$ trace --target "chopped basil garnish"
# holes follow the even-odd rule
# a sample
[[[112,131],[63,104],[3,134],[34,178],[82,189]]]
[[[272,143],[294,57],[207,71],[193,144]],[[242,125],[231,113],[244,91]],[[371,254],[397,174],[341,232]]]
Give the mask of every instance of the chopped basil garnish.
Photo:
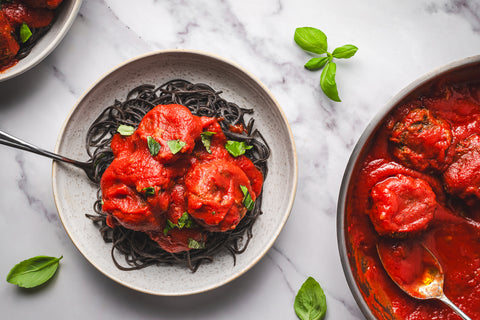
[[[121,134],[123,136],[129,136],[133,134],[135,130],[135,128],[131,126],[125,125],[121,125],[117,128],[117,132]]]
[[[155,195],[155,188],[153,187],[145,187],[147,188],[143,188],[142,190],[145,194],[147,196],[151,196]]]
[[[192,249],[204,249],[205,247],[205,243],[203,242],[199,242],[193,239],[189,238],[188,241],[188,247]]]
[[[247,187],[242,185],[240,185],[241,190],[244,195],[243,203],[249,212],[250,211],[254,208],[254,202],[252,199]]]
[[[236,141],[228,140],[225,146],[226,149],[232,156],[237,157],[244,154],[246,150],[250,149],[253,147],[248,145],[243,141],[242,142]]]
[[[152,156],[156,156],[159,153],[160,149],[160,145],[153,137],[149,136],[147,138],[147,143],[150,153]]]
[[[167,142],[168,145],[173,155],[179,152],[186,144],[186,143],[178,139],[176,140],[171,140]]]
[[[321,287],[317,281],[313,278],[309,277],[303,284],[299,290],[295,298],[294,304],[294,308],[297,315],[299,319],[304,320],[319,320],[324,319],[326,312],[327,308],[326,299],[325,295]]]
[[[195,221],[189,216],[187,212],[184,212],[180,218],[178,220],[176,224],[167,219],[167,222],[165,227],[163,231],[166,236],[168,232],[169,231],[174,228],[182,229],[185,228],[191,228],[195,227]]]
[[[19,287],[30,288],[38,286],[49,280],[55,273],[63,256],[59,258],[44,256],[38,256],[22,261],[13,267],[8,274],[6,280],[10,283],[18,285]]]
[[[216,134],[216,132],[206,131],[201,133],[201,140],[206,149],[208,153],[211,153],[210,147],[211,145],[211,139],[212,135]]]
[[[20,39],[22,43],[24,43],[32,36],[32,32],[31,31],[27,24],[25,22],[21,25],[20,30]]]

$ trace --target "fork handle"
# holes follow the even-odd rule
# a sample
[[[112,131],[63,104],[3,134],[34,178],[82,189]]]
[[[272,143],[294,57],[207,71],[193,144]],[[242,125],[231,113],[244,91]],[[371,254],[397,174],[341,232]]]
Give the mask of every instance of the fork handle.
[[[40,155],[48,157],[55,160],[66,162],[76,165],[82,165],[83,163],[51,152],[38,147],[31,144],[15,137],[7,133],[0,130],[0,144],[31,152]]]

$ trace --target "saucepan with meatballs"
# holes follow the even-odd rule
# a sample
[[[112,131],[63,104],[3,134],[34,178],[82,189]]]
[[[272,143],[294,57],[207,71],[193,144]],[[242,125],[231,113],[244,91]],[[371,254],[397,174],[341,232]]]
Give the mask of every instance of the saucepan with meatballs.
[[[355,147],[345,172],[338,203],[337,230],[339,249],[347,281],[356,300],[367,319],[456,319],[456,315],[441,302],[432,300],[417,300],[407,295],[389,278],[380,261],[377,250],[377,244],[390,245],[399,256],[408,256],[406,243],[424,246],[438,258],[445,274],[444,291],[451,300],[473,319],[480,319],[480,55],[449,64],[424,76],[399,93],[374,120],[366,130]],[[401,276],[405,278],[411,277],[415,270],[416,261],[408,261]]]

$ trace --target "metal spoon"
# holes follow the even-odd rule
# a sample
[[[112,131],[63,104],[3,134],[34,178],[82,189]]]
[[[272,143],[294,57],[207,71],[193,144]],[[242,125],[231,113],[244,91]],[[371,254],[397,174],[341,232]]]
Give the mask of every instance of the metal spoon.
[[[88,178],[93,181],[97,181],[96,174],[94,166],[92,162],[84,162],[71,159],[42,149],[24,141],[10,135],[0,130],[0,144],[16,148],[34,153],[51,158],[51,159],[63,162],[68,163],[84,170]]]
[[[437,299],[442,301],[461,317],[466,320],[472,320],[467,315],[445,296],[443,291],[444,275],[442,268],[438,260],[429,249],[422,244],[417,244],[416,247],[401,251],[401,254],[392,254],[399,248],[393,245],[383,242],[377,243],[377,249],[381,262],[390,278],[406,293],[411,296],[418,299]],[[413,268],[406,276],[403,272],[397,272],[400,270],[413,261],[417,261],[421,259]],[[416,255],[415,260],[411,259]]]

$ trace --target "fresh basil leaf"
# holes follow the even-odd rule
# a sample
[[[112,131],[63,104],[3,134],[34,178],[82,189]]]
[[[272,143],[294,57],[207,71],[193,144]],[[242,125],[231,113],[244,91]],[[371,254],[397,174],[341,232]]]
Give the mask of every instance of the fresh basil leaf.
[[[343,46],[342,46],[335,49],[332,53],[332,54],[334,58],[338,58],[347,59],[351,57],[356,53],[358,49],[357,47],[353,45],[348,44]]]
[[[247,187],[242,185],[240,185],[240,187],[244,196],[243,203],[249,212],[250,211],[254,208],[254,202],[252,199]]]
[[[147,143],[150,153],[152,156],[156,156],[159,153],[160,149],[160,145],[153,137],[149,136],[147,138]]]
[[[166,225],[163,231],[164,235],[166,236],[168,232],[169,231],[176,227],[176,225],[169,220],[167,218],[166,223]]]
[[[250,149],[253,147],[248,145],[243,141],[241,142],[230,140],[229,139],[226,143],[225,147],[226,149],[232,156],[237,157],[244,154],[246,150]]]
[[[208,153],[211,153],[210,147],[211,145],[211,139],[212,135],[216,134],[216,132],[206,131],[201,133],[201,140],[206,149]]]
[[[188,212],[184,212],[180,218],[178,220],[176,224],[167,219],[167,222],[165,227],[163,231],[166,236],[168,232],[174,228],[182,229],[185,228],[192,228],[196,226],[195,222],[188,214]]]
[[[294,308],[297,315],[301,320],[317,320],[324,319],[326,312],[327,308],[326,299],[325,295],[321,287],[317,281],[313,278],[309,277],[303,284],[295,297]]]
[[[320,79],[320,84],[323,91],[328,97],[334,101],[340,102],[341,101],[338,94],[337,86],[335,81],[336,71],[336,64],[333,62],[329,62],[322,71]]]
[[[173,155],[179,152],[186,144],[186,143],[178,139],[177,140],[173,140],[167,141],[167,145],[168,145]]]
[[[306,68],[310,70],[318,70],[325,66],[325,64],[329,61],[329,57],[320,57],[316,58],[313,58],[308,61],[305,65],[305,69]]]
[[[60,258],[45,256],[37,256],[23,261],[14,266],[7,275],[7,282],[18,285],[19,287],[30,288],[38,286],[49,280],[55,273],[59,265],[59,261],[64,257],[62,255]]]
[[[327,53],[327,38],[325,34],[321,30],[311,27],[303,27],[295,29],[294,40],[303,50],[319,54]]]
[[[129,136],[133,134],[135,130],[135,128],[131,126],[125,125],[119,125],[118,129],[117,127],[117,132],[121,134],[123,136]]]
[[[24,43],[32,36],[32,32],[31,31],[27,24],[25,22],[21,25],[20,30],[20,39],[22,43]]]
[[[199,242],[193,239],[189,238],[188,241],[188,247],[192,249],[204,249],[205,247],[205,243],[203,242]]]
[[[147,196],[151,196],[155,195],[155,188],[153,187],[145,187],[147,188],[143,188],[142,190],[145,194]]]
[[[177,224],[176,226],[180,229],[184,228],[190,228],[194,226],[194,220],[189,216],[187,212],[184,212],[180,218],[178,219]]]

